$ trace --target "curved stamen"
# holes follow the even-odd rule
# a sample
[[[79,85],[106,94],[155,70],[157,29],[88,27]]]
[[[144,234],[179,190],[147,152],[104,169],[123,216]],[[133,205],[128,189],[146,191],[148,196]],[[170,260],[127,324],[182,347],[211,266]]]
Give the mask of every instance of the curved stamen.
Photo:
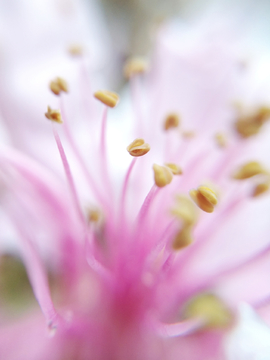
[[[104,183],[105,189],[107,189],[108,195],[110,199],[113,199],[113,193],[110,180],[109,178],[108,167],[107,155],[106,142],[106,137],[107,117],[108,108],[109,107],[105,106],[103,111],[101,124],[100,145],[100,151],[101,157],[100,162],[102,175]]]
[[[164,324],[160,323],[157,327],[157,331],[159,335],[165,338],[168,338],[180,336],[185,336],[191,334],[204,327],[205,323],[206,322],[202,319],[190,319],[192,320],[188,320],[181,322],[170,324]]]
[[[88,249],[89,237],[87,224],[81,209],[78,196],[72,175],[68,161],[63,147],[59,136],[55,128],[53,129],[54,135],[64,168],[71,194],[79,219],[80,220],[83,232],[84,242],[85,249]],[[88,251],[87,254],[87,259],[88,263],[93,269],[93,270],[97,271],[103,275],[105,273],[103,267]]]
[[[125,204],[127,192],[128,182],[129,182],[130,176],[136,162],[137,158],[133,158],[133,159],[130,165],[126,174],[123,186],[120,203],[120,218],[123,219],[124,219],[125,215]]]
[[[12,211],[7,209],[7,212],[17,231],[22,244],[21,249],[29,278],[34,294],[47,321],[48,326],[52,329],[57,327],[63,321],[59,315],[56,311],[52,301],[47,276],[41,260],[37,252],[29,235],[24,227],[22,223],[16,215],[14,210]]]
[[[66,116],[65,109],[62,97],[60,97],[60,105],[63,121],[63,127],[68,141],[79,163],[88,182],[88,184],[90,188],[93,192],[97,199],[103,206],[106,209],[108,205],[101,194],[95,182],[90,174],[80,153],[71,134],[68,124],[67,118]]]

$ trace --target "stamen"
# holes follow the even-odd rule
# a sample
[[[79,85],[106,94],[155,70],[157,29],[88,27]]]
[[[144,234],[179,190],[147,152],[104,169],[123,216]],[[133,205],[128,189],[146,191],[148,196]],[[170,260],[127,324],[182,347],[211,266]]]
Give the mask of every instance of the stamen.
[[[48,106],[47,112],[45,114],[46,118],[48,118],[50,120],[61,124],[62,123],[63,123],[61,115],[60,110],[54,110],[52,109]]]
[[[193,242],[193,238],[191,233],[192,229],[192,227],[190,226],[185,226],[179,231],[178,231],[172,243],[172,246],[173,250],[177,250],[176,251],[188,246],[189,245]]]
[[[242,180],[250,178],[256,175],[263,174],[267,174],[267,172],[260,163],[253,161],[248,163],[247,163],[242,166],[234,173],[233,178],[238,180]]]
[[[192,318],[203,319],[205,322],[205,328],[225,328],[231,325],[233,321],[233,315],[230,309],[225,305],[221,299],[216,296],[212,294],[203,294],[196,297],[187,304],[184,311],[184,318]]]
[[[173,175],[171,171],[168,167],[162,166],[155,164],[153,166],[154,173],[154,177],[155,183],[158,187],[163,187],[167,185],[172,181],[173,177]]]
[[[112,108],[116,106],[120,100],[118,94],[115,94],[117,93],[106,90],[100,90],[94,93],[94,97],[100,101],[107,106],[111,107]]]
[[[139,57],[134,57],[136,58],[132,58],[127,61],[124,67],[124,76],[128,79],[138,74],[141,74],[147,71],[148,69],[148,65],[147,61],[143,58]]]
[[[26,228],[18,216],[14,211],[9,210],[8,213],[15,226],[19,236],[22,243],[22,247],[21,247],[24,260],[29,279],[33,289],[34,294],[47,321],[48,325],[55,327],[55,328],[63,322],[61,318],[54,307],[53,301],[52,300],[49,286],[46,272],[43,265],[42,261],[35,246],[34,247],[34,242],[31,236],[28,232],[29,229]],[[20,201],[19,199],[16,200]]]
[[[179,175],[183,174],[183,172],[181,168],[181,167],[174,163],[165,163],[165,166],[169,168],[173,174],[174,175]]]
[[[55,139],[61,159],[64,169],[67,180],[70,190],[72,198],[79,218],[82,224],[82,226],[84,230],[86,229],[85,225],[86,225],[85,221],[80,205],[79,199],[73,178],[69,164],[60,138],[58,134],[54,128],[53,131]]]
[[[196,189],[190,190],[189,194],[193,201],[197,204],[200,209],[206,212],[211,213],[214,211],[214,207],[216,206],[218,201],[216,193],[211,189],[208,187],[204,186],[200,186],[196,191]]]
[[[217,144],[220,148],[225,148],[227,145],[227,139],[225,135],[226,134],[220,133],[218,133],[215,135],[215,139]]]
[[[261,183],[257,184],[253,190],[252,195],[252,197],[256,197],[268,191],[270,187],[270,183],[268,182],[263,182],[265,183]]]
[[[83,50],[82,46],[77,44],[72,44],[74,45],[71,45],[68,49],[69,54],[73,56],[81,56],[83,54]]]
[[[182,134],[183,138],[190,139],[194,138],[196,135],[197,134],[193,131],[184,131]]]
[[[172,114],[168,114],[165,120],[164,125],[164,130],[168,131],[167,130],[175,128],[179,126],[180,120],[179,115],[176,113],[170,113]]]
[[[182,322],[170,324],[160,324],[158,327],[158,334],[163,337],[168,338],[181,336],[185,336],[191,334],[200,329],[204,324],[202,320],[198,319],[195,319],[191,320],[187,320]]]
[[[184,222],[185,226],[189,226],[194,225],[197,221],[198,217],[198,213],[197,209],[194,204],[190,199],[186,197],[181,195],[177,195],[176,198],[177,204],[175,205],[177,206],[172,209],[171,213]]]
[[[72,135],[72,132],[70,131],[67,119],[65,112],[65,108],[64,106],[63,99],[61,96],[60,100],[61,106],[61,111],[64,124],[63,128],[65,132],[65,134],[74,153],[80,165],[89,185],[89,186],[99,201],[99,202],[103,204],[104,208],[106,208],[107,204],[104,198],[101,193],[87,168],[81,155],[76,145]]]
[[[149,152],[150,151],[150,147],[149,144],[145,143],[144,139],[143,139],[137,138],[139,139],[135,139],[127,148],[127,150],[131,156],[138,157],[142,156]]]
[[[235,128],[239,135],[244,138],[247,138],[251,136],[256,135],[267,120],[269,120],[270,116],[270,108],[268,107],[262,107],[256,111],[254,114],[247,116],[240,116],[237,120],[235,124]]]
[[[100,210],[96,209],[88,209],[87,214],[87,218],[90,223],[97,223],[99,222],[101,218],[101,214]]]
[[[122,227],[124,233],[126,223],[125,222],[125,204],[128,186],[128,184],[130,177],[131,173],[136,162],[136,158],[134,158],[131,163],[126,174],[124,181],[121,197],[120,210],[121,227]]]
[[[68,92],[68,86],[67,82],[63,79],[59,77],[58,76],[55,80],[51,81],[49,86],[51,90],[55,95],[59,95],[62,92]]]

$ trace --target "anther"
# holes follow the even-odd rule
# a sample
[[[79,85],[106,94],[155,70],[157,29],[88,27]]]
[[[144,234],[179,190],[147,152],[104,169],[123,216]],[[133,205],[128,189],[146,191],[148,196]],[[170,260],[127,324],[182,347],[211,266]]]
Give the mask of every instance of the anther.
[[[128,79],[129,79],[137,74],[141,74],[147,71],[148,69],[148,64],[146,60],[144,58],[140,57],[135,57],[128,60],[127,61],[124,67],[123,73],[124,71],[124,76]]]
[[[59,123],[63,123],[61,115],[60,110],[56,109],[52,109],[48,106],[47,112],[45,114],[46,118],[47,118],[52,121]]]
[[[104,104],[112,108],[113,108],[118,104],[119,100],[119,95],[114,92],[113,92],[106,90],[100,90],[94,93],[94,97],[100,101]]]
[[[49,85],[50,89],[55,95],[59,95],[62,92],[68,92],[68,87],[67,82],[63,79],[59,77],[58,76],[55,80],[51,81]]]
[[[247,116],[240,116],[237,120],[235,124],[235,128],[238,133],[241,137],[246,138],[257,134],[260,130],[263,125],[270,117],[270,108],[268,107],[260,107],[254,114]]]
[[[200,209],[206,212],[211,213],[214,211],[214,207],[216,206],[218,201],[216,193],[211,189],[208,187],[204,186],[200,186],[197,190],[195,189],[190,190],[189,194],[192,199],[197,205]]]
[[[68,49],[69,54],[73,56],[81,56],[83,53],[83,49],[81,45],[75,44],[73,45],[71,45]]]
[[[212,294],[203,294],[196,297],[188,303],[185,307],[183,314],[185,318],[195,318],[204,320],[206,328],[225,328],[229,326],[233,323],[233,315],[230,309],[223,303],[221,299],[216,296]]]
[[[87,215],[89,223],[90,222],[98,223],[97,222],[99,221],[100,217],[100,212],[97,210],[95,210],[91,209],[93,210],[89,210]]]
[[[174,163],[166,163],[165,166],[166,166],[170,169],[174,176],[175,175],[179,175],[183,174],[183,172],[181,168],[181,167]]]
[[[169,114],[168,114],[165,120],[164,125],[164,130],[166,130],[166,131],[170,129],[175,128],[179,126],[180,120],[179,115],[176,113],[171,113]]]
[[[91,208],[93,209],[87,209],[86,216],[89,223],[94,224],[100,224],[102,222],[103,216],[102,212],[98,209],[96,208]]]
[[[225,135],[226,134],[220,133],[218,133],[215,135],[215,139],[217,144],[220,148],[225,148],[227,145],[227,139]]]
[[[181,220],[184,224],[184,226],[189,226],[193,225],[197,222],[198,216],[198,212],[196,207],[194,204],[188,197],[180,195],[176,195],[176,205],[171,211],[172,215],[174,215]]]
[[[154,173],[154,177],[155,183],[158,187],[163,187],[167,185],[172,181],[173,177],[173,175],[171,171],[168,167],[162,166],[155,164],[153,166]]]
[[[138,138],[139,139],[135,139],[127,148],[127,150],[131,156],[138,157],[142,156],[149,152],[150,151],[150,147],[149,144],[145,143],[146,142],[142,139]]]
[[[247,179],[252,177],[256,175],[263,174],[267,174],[267,172],[260,163],[253,161],[248,163],[247,163],[242,166],[233,174],[233,178],[239,180]]]
[[[178,231],[172,243],[172,246],[173,250],[177,251],[182,249],[186,247],[192,243],[193,241],[192,235],[191,233],[192,227],[186,226],[185,226],[179,231]]]
[[[256,197],[262,194],[263,194],[268,191],[270,187],[270,183],[268,182],[263,182],[265,183],[261,183],[257,184],[253,190],[252,195],[252,197]]]
[[[184,131],[182,134],[183,138],[190,139],[194,138],[196,135],[197,134],[193,131]]]

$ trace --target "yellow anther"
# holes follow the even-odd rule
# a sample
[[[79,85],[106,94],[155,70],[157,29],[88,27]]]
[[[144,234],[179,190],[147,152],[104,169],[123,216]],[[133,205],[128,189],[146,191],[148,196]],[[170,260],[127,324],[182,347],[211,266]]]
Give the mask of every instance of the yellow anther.
[[[158,187],[163,187],[167,185],[172,181],[173,177],[173,175],[169,168],[155,164],[153,166],[154,173],[154,177],[155,183]]]
[[[216,193],[210,188],[205,186],[200,186],[198,189],[198,190],[203,197],[212,205],[214,206],[217,205],[218,200],[217,197]]]
[[[244,138],[248,138],[249,137],[257,134],[260,130],[262,126],[262,124],[259,124],[255,122],[247,120],[239,119],[235,124],[235,128],[239,135]]]
[[[89,209],[87,215],[89,223],[90,222],[96,223],[99,222],[100,218],[101,218],[101,214],[99,210],[95,209]]]
[[[137,138],[139,139],[135,139],[127,148],[127,150],[131,156],[138,157],[142,156],[149,152],[150,151],[150,147],[149,144],[145,143],[144,139],[143,139]]]
[[[118,104],[119,100],[119,95],[114,92],[113,92],[106,90],[100,90],[94,93],[94,97],[99,100],[104,104],[112,108],[116,106]]]
[[[223,148],[227,146],[227,139],[225,135],[226,134],[221,133],[217,133],[215,136],[215,138],[217,145],[221,148]]]
[[[263,174],[267,174],[267,172],[260,163],[253,161],[248,163],[247,163],[242,166],[234,173],[233,178],[239,180],[247,179],[252,177],[256,175]]]
[[[195,137],[196,135],[197,134],[193,131],[184,131],[182,134],[183,137],[187,139],[190,139]]]
[[[67,82],[63,79],[59,77],[58,76],[55,80],[51,81],[49,86],[51,90],[55,95],[59,95],[62,92],[68,92],[68,87]]]
[[[188,198],[184,196],[180,195],[176,195],[176,206],[172,209],[171,213],[181,220],[184,224],[185,226],[189,226],[193,225],[197,222],[198,216],[198,211],[196,207],[192,201]]]
[[[187,304],[184,310],[184,318],[194,318],[201,319],[205,321],[205,328],[225,328],[229,326],[233,323],[233,315],[231,310],[223,303],[221,299],[214,295],[210,294],[203,294],[196,297]]]
[[[257,184],[253,190],[252,195],[254,197],[256,197],[268,191],[270,187],[270,183],[268,182],[263,182],[265,183],[261,183]]]
[[[173,250],[177,251],[188,246],[189,245],[193,242],[193,238],[191,232],[193,227],[185,226],[179,231],[178,231],[172,243],[172,246]]]
[[[180,123],[180,119],[178,114],[176,113],[171,113],[169,114],[168,114],[165,120],[164,125],[164,130],[169,130],[169,129],[178,127],[179,123]]]
[[[45,114],[46,118],[47,118],[52,121],[59,123],[63,123],[61,115],[60,110],[55,109],[57,110],[52,109],[48,106],[47,112]]]
[[[166,166],[170,169],[174,176],[175,175],[179,175],[183,174],[183,172],[181,168],[181,167],[176,164],[172,163],[166,163],[165,166]]]
[[[245,138],[255,135],[259,132],[264,123],[270,118],[270,108],[265,106],[260,108],[254,113],[254,114],[246,116],[240,116],[237,120],[235,124],[236,131],[237,131],[239,135]]]
[[[148,69],[148,65],[147,61],[143,58],[139,57],[128,59],[124,67],[124,76],[128,79],[137,74],[140,74],[146,72]]]
[[[69,54],[73,56],[81,56],[83,53],[83,49],[81,45],[75,44],[73,45],[71,45],[68,49]]]
[[[216,206],[218,201],[216,193],[211,189],[208,187],[204,186],[200,186],[196,191],[196,189],[190,190],[189,194],[192,199],[197,205],[200,209],[206,212],[211,213],[214,211],[214,207]]]

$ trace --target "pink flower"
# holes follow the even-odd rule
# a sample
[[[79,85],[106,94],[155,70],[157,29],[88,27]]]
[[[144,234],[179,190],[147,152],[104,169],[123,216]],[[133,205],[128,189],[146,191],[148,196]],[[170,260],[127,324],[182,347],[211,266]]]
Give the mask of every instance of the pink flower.
[[[6,220],[13,227],[20,244],[20,250],[34,293],[47,323],[46,329],[44,319],[36,309],[17,321],[1,324],[0,353],[5,360],[22,359],[99,359],[154,359],[224,359],[223,346],[224,337],[237,321],[236,310],[240,302],[245,301],[260,310],[267,301],[270,291],[266,276],[269,265],[268,217],[264,215],[269,204],[268,194],[261,194],[269,185],[268,163],[264,163],[269,129],[267,122],[270,112],[265,99],[256,88],[248,94],[247,85],[252,86],[252,74],[257,62],[244,64],[238,56],[237,42],[228,37],[228,29],[211,30],[199,23],[199,31],[181,29],[182,39],[176,29],[164,28],[160,34],[149,73],[137,74],[138,62],[129,63],[132,115],[122,107],[111,110],[99,101],[114,106],[118,95],[104,91],[96,92],[94,101],[90,91],[85,93],[90,102],[85,105],[79,95],[82,85],[73,83],[68,94],[60,93],[59,102],[60,112],[49,108],[45,115],[64,124],[53,124],[53,134],[62,163],[66,179],[17,150],[3,146],[0,153],[1,171],[1,202]],[[249,98],[250,109],[235,104]],[[52,274],[53,286],[48,285],[47,270]],[[52,86],[60,86],[58,78]],[[175,46],[175,38],[182,46]]]

